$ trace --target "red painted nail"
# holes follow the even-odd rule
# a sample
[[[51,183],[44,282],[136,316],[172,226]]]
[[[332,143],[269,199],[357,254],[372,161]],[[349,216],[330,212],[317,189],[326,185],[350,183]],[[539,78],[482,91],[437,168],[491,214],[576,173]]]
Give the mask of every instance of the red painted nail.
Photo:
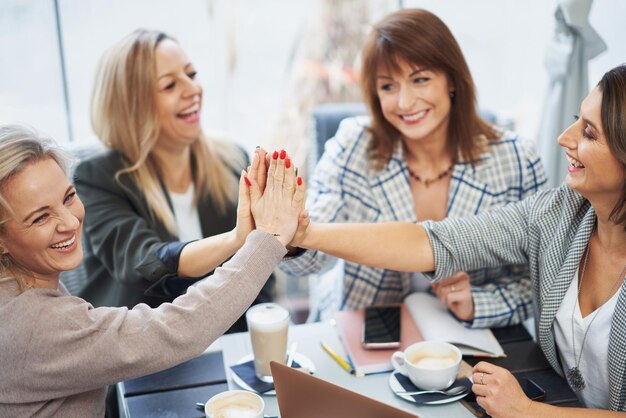
[[[275,160],[277,160],[279,155],[277,151],[274,151],[272,155],[272,159]]]
[[[287,158],[285,162],[285,166],[288,170],[291,166],[291,162],[289,158]]]
[[[285,150],[281,150],[280,153],[280,159],[285,159],[286,155],[286,151]]]
[[[301,177],[298,177],[297,179],[297,183],[299,186],[302,185],[303,181]]]
[[[247,185],[247,186],[251,186],[252,185],[250,181],[247,176],[244,176],[244,180]]]

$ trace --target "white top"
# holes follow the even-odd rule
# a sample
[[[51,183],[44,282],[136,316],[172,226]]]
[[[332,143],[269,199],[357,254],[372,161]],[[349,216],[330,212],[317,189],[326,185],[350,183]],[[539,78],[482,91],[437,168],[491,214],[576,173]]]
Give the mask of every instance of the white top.
[[[562,366],[565,373],[571,368],[575,366],[581,351],[581,345],[586,331],[589,327],[579,367],[586,384],[585,389],[576,393],[579,399],[586,407],[608,409],[609,403],[608,344],[612,318],[620,292],[618,290],[605,304],[583,318],[578,305],[578,268],[556,315],[556,319],[553,327],[556,345],[558,349]],[[574,309],[574,335],[576,350],[576,360],[573,353],[572,328],[572,313]],[[593,319],[593,323],[590,329],[589,326]]]
[[[173,206],[175,218],[178,229],[178,234],[180,241],[185,242],[202,239],[203,237],[200,220],[197,208],[193,203],[194,193],[193,182],[184,194],[179,193],[169,192],[170,198]]]

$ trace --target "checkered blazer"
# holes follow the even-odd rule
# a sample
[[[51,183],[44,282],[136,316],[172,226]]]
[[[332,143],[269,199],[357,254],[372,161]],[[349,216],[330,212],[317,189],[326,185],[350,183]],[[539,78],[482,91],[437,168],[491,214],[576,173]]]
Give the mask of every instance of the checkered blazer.
[[[354,222],[417,221],[402,145],[398,144],[388,164],[378,172],[371,167],[367,151],[372,136],[366,130],[370,120],[366,117],[344,119],[335,136],[326,143],[325,151],[309,184],[308,207],[311,219],[317,222]],[[546,183],[544,170],[534,150],[518,139],[512,132],[502,133],[500,140],[490,143],[477,166],[460,163],[454,167],[449,188],[447,217],[464,217],[516,202],[534,193]],[[317,277],[311,293],[313,315],[322,318],[339,309],[360,309],[370,305],[400,302],[410,290],[412,274],[381,269],[345,262],[341,276],[328,274]],[[472,279],[475,314],[474,327],[502,326],[519,322],[529,316],[533,308],[530,279],[519,280],[520,276],[527,275],[526,267],[506,266],[489,269],[479,269],[469,272]],[[285,259],[280,266],[282,270],[297,276],[323,272],[335,263],[335,258],[316,251],[306,251],[299,256]]]
[[[563,374],[552,329],[556,314],[579,265],[594,226],[596,215],[589,202],[563,184],[560,188],[541,192],[523,201],[473,218],[457,219],[448,219],[441,222],[425,222],[435,254],[435,279],[444,278],[457,270],[514,263],[528,263],[533,287],[533,293],[537,308],[536,319],[538,341],[549,362],[559,374]],[[625,411],[626,391],[626,361],[624,357],[626,350],[626,280],[622,285],[613,316],[608,346],[609,409]]]

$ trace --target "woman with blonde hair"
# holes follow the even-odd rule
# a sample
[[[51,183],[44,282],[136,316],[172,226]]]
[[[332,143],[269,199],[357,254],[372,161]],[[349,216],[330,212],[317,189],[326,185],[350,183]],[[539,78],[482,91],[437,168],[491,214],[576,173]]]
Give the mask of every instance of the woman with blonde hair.
[[[544,170],[534,149],[515,134],[487,123],[478,113],[473,80],[461,49],[447,26],[434,14],[422,9],[402,9],[387,16],[374,26],[363,48],[360,81],[369,116],[346,119],[341,124],[334,138],[329,140],[310,184],[308,202],[311,219],[318,222],[363,222],[439,220],[449,217],[468,216],[515,202],[538,191],[546,182]],[[532,297],[528,278],[519,282],[517,278],[527,276],[527,270],[522,266],[509,265],[496,268],[456,272],[447,280],[432,286],[436,294],[458,318],[475,327],[504,326],[520,322],[532,312]],[[339,278],[331,274],[322,275],[313,289],[313,319],[324,319],[337,310],[362,308],[373,305],[399,303],[409,292],[426,290],[431,283],[421,275],[369,267],[346,261]],[[304,251],[286,259],[279,267],[292,275],[305,275],[324,271],[335,260],[320,251]]]
[[[203,92],[194,67],[178,43],[168,35],[158,31],[136,30],[109,49],[101,60],[92,95],[91,115],[94,131],[108,150],[83,162],[76,168],[76,187],[87,208],[85,223],[85,265],[90,281],[80,295],[97,306],[132,306],[142,302],[154,307],[179,295],[197,278],[209,275],[213,269],[231,256],[244,243],[245,235],[236,228],[236,210],[237,180],[239,173],[247,164],[247,157],[241,149],[229,143],[209,138],[203,134],[200,124]],[[271,296],[271,282],[261,292],[256,301],[268,301]],[[245,330],[243,318],[235,325],[234,330]]]
[[[287,168],[285,159],[272,160],[269,169],[272,179],[262,195],[256,187],[257,179],[251,178],[255,185],[250,191],[245,182],[245,172],[239,179],[238,219],[245,242],[233,257],[210,278],[199,282],[173,301],[153,309],[142,303],[131,309],[93,306],[84,300],[70,295],[59,279],[60,273],[76,268],[82,261],[82,225],[86,210],[68,176],[68,162],[53,142],[28,129],[17,126],[0,126],[0,303],[0,323],[2,327],[0,342],[0,417],[103,417],[105,412],[105,389],[107,385],[159,371],[198,356],[229,327],[246,310],[286,251],[285,247],[295,232],[304,198],[302,183],[297,181],[293,167]],[[252,214],[256,223],[256,230],[251,229]]]

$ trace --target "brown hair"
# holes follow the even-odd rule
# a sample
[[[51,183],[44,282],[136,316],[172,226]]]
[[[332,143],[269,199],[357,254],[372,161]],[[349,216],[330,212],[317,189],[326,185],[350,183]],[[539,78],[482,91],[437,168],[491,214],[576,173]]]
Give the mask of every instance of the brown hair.
[[[363,49],[361,76],[361,89],[371,117],[371,125],[369,129],[373,136],[369,151],[378,168],[384,166],[392,155],[395,144],[400,138],[400,133],[383,116],[376,86],[377,69],[383,65],[393,72],[399,71],[399,62],[404,61],[434,71],[439,71],[446,75],[449,83],[454,89],[449,119],[447,145],[451,158],[471,162],[477,161],[486,139],[497,140],[497,134],[487,122],[480,118],[477,111],[475,87],[469,69],[459,46],[449,29],[437,16],[425,10],[419,9],[402,9],[387,16],[375,25]]]
[[[11,205],[2,194],[8,182],[22,171],[28,165],[48,159],[54,160],[68,176],[72,157],[56,145],[52,140],[39,135],[35,130],[19,125],[5,125],[0,127],[0,239],[4,231],[4,224],[12,213]],[[29,274],[14,262],[10,255],[0,255],[0,282],[16,280],[21,291],[25,290],[27,286],[23,276]]]
[[[146,196],[147,203],[154,214],[172,233],[176,233],[176,224],[159,179],[160,167],[151,153],[158,139],[161,128],[156,109],[156,78],[155,51],[160,42],[166,39],[175,40],[163,32],[139,29],[131,33],[110,48],[101,59],[91,99],[91,119],[93,129],[105,146],[117,150],[127,159],[129,166],[119,171],[115,177],[129,173]],[[191,160],[195,189],[194,204],[203,196],[211,195],[219,210],[225,211],[228,204],[237,200],[237,179],[224,161],[240,161],[243,167],[243,156],[234,145],[221,141],[212,140],[202,135],[191,146]]]
[[[598,84],[599,89],[602,91],[601,116],[602,128],[609,147],[613,155],[619,160],[626,171],[626,64],[622,64],[606,72]],[[609,217],[614,222],[619,225],[624,225],[626,231],[626,178],[621,194]]]

